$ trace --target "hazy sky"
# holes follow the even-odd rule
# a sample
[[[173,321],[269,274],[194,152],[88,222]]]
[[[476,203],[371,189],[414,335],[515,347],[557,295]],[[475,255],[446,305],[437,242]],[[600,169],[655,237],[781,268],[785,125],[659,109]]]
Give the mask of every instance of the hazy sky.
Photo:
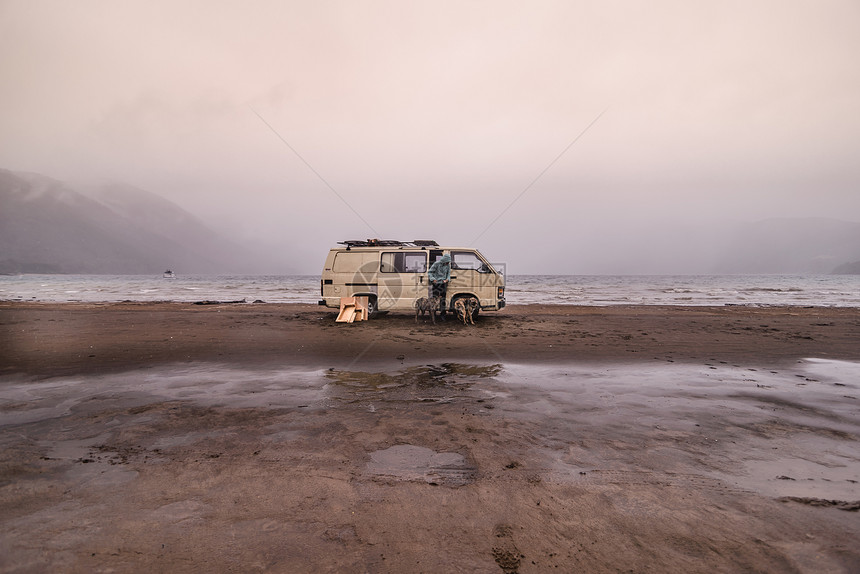
[[[328,247],[346,238],[434,238],[447,244],[473,244],[515,272],[664,272],[702,246],[694,241],[684,255],[685,230],[711,232],[727,222],[779,217],[824,216],[860,222],[860,3],[855,0],[691,1],[382,2],[0,0],[0,167],[71,180],[120,180],[165,196],[240,239],[279,245],[272,255],[292,271],[318,272]],[[484,230],[521,193],[520,199],[482,234]]]

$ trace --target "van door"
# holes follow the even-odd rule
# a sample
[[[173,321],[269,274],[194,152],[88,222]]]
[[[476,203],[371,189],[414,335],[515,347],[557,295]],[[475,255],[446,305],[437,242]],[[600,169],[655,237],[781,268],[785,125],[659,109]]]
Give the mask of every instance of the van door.
[[[382,252],[381,257],[380,272],[378,276],[379,292],[378,301],[380,310],[411,309],[416,298],[427,296],[427,251],[400,251]]]
[[[449,299],[459,293],[469,293],[477,296],[482,307],[496,306],[496,274],[490,265],[485,262],[477,252],[467,250],[455,251],[451,250],[451,279],[449,284],[448,295]]]

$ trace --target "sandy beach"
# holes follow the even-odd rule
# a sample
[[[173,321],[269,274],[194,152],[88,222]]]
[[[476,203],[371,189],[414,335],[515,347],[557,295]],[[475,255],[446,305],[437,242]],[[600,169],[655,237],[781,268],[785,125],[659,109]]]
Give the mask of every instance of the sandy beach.
[[[64,304],[0,302],[0,572],[240,571],[245,572],[855,572],[860,570],[860,309],[779,307],[587,307],[528,305],[480,315],[477,324],[437,323],[394,314],[352,325],[335,324],[336,311],[312,305],[148,303]]]

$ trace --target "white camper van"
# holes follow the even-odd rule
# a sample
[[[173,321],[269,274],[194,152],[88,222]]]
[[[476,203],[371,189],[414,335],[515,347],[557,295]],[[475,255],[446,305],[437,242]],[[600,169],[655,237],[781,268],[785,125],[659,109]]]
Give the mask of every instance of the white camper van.
[[[451,276],[447,291],[449,311],[457,298],[474,298],[479,302],[477,310],[492,311],[499,310],[505,306],[504,292],[505,282],[503,274],[492,266],[476,249],[439,246],[437,242],[428,240],[402,241],[369,239],[364,241],[339,241],[340,247],[331,249],[326,259],[321,279],[321,305],[339,309],[341,297],[364,296],[369,297],[369,312],[372,317],[378,312],[412,310],[415,299],[429,296],[429,282],[427,274],[430,266],[445,253],[451,256]]]

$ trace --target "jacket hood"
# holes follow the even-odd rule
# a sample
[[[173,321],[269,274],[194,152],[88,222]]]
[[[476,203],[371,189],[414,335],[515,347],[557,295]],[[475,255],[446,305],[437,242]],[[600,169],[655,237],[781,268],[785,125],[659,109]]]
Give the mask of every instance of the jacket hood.
[[[444,254],[438,261],[441,263],[450,263],[451,259],[450,255],[448,254]]]

